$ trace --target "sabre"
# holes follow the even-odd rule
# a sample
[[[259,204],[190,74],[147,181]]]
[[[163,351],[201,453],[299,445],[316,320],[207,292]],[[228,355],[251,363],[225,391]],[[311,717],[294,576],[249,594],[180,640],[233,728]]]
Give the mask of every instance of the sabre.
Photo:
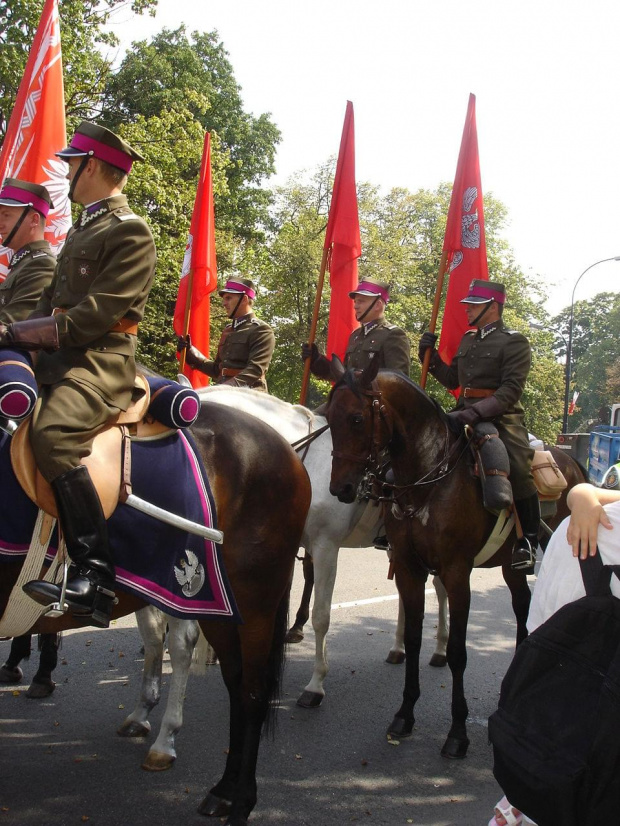
[[[129,494],[124,503],[139,511],[187,532],[213,541],[219,544],[223,542],[224,535],[220,530],[213,529],[192,521],[165,510],[133,494]]]

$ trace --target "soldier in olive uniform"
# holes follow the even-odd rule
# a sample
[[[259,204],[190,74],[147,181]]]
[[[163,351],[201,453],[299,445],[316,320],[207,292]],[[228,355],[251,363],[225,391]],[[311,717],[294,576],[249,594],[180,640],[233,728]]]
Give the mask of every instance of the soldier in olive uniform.
[[[513,548],[512,568],[532,572],[535,560],[540,520],[539,502],[531,471],[534,452],[530,446],[528,432],[524,424],[524,409],[520,401],[531,365],[531,350],[527,338],[520,333],[506,329],[501,321],[506,290],[502,284],[475,279],[471,284],[468,295],[460,302],[465,304],[469,326],[477,328],[466,333],[451,364],[447,366],[434,348],[438,336],[427,331],[420,340],[419,357],[422,362],[427,350],[432,349],[429,370],[438,381],[449,389],[462,388],[455,410],[447,414],[451,427],[459,434],[465,424],[473,425],[479,421],[493,421],[507,450],[510,464],[510,476],[515,504],[524,535]]]
[[[348,296],[354,301],[355,316],[361,326],[350,335],[344,359],[344,367],[361,371],[375,358],[379,358],[379,367],[400,371],[409,377],[410,361],[410,344],[406,333],[400,328],[387,322],[384,314],[386,305],[389,301],[389,285],[372,278],[364,278]],[[311,358],[311,372],[319,378],[331,380],[331,360],[320,353],[315,343],[311,345],[305,343],[302,347],[302,359]]]
[[[250,388],[267,392],[266,373],[272,357],[275,345],[275,337],[271,328],[267,323],[256,317],[252,310],[253,303],[256,295],[253,283],[250,279],[235,277],[227,280],[225,285],[219,292],[227,315],[231,320],[222,333],[214,361],[210,360],[191,344],[189,336],[178,338],[178,352],[186,349],[186,363],[193,369],[198,370],[215,379],[215,383]]]
[[[50,209],[53,205],[49,192],[44,186],[7,177],[0,191],[0,237],[4,246],[14,251],[6,278],[0,285],[0,324],[6,324],[25,319],[33,312],[44,288],[48,286],[52,278],[56,261],[48,241],[44,240],[45,222]]]
[[[0,327],[0,344],[39,351],[35,372],[41,390],[32,418],[31,442],[39,469],[52,486],[68,551],[77,571],[67,585],[66,601],[74,613],[91,617],[91,623],[107,628],[113,604],[115,575],[101,503],[82,459],[90,453],[95,435],[131,403],[136,372],[135,355],[137,330],[153,280],[156,256],[153,239],[147,224],[132,212],[122,191],[133,162],[144,158],[110,130],[82,121],[69,146],[56,154],[69,164],[70,198],[85,207],[70,232],[58,260],[52,283],[44,291],[31,318]],[[45,605],[60,600],[60,586],[34,580],[23,587],[30,596]]]

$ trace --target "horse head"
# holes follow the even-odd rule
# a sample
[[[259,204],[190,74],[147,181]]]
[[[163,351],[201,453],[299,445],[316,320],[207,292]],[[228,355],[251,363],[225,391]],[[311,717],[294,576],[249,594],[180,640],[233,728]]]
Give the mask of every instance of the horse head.
[[[332,371],[337,380],[329,395],[326,415],[331,431],[334,448],[332,452],[332,471],[329,491],[344,503],[354,502],[361,481],[367,469],[377,464],[379,456],[387,444],[391,436],[390,416],[381,400],[381,391],[377,385],[378,361],[373,362],[362,372],[345,369],[341,362],[335,355],[332,360]]]

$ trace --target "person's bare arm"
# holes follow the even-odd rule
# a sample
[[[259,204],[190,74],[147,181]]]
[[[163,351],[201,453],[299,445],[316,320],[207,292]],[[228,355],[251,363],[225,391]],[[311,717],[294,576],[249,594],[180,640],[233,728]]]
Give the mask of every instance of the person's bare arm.
[[[584,559],[589,555],[594,556],[597,550],[597,539],[599,524],[611,531],[612,525],[605,511],[604,506],[620,500],[620,492],[597,488],[587,483],[582,483],[572,488],[567,497],[567,503],[571,513],[567,534],[567,541],[571,544],[574,556]]]

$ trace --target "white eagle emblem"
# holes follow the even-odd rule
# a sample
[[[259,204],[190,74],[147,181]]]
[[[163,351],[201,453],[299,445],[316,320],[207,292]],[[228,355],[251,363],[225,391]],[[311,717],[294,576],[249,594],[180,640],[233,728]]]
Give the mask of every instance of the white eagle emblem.
[[[193,597],[200,591],[205,581],[205,572],[204,567],[199,561],[197,556],[190,550],[186,548],[185,553],[187,557],[187,562],[184,558],[180,560],[180,567],[174,566],[175,575],[183,593],[187,597]]]

